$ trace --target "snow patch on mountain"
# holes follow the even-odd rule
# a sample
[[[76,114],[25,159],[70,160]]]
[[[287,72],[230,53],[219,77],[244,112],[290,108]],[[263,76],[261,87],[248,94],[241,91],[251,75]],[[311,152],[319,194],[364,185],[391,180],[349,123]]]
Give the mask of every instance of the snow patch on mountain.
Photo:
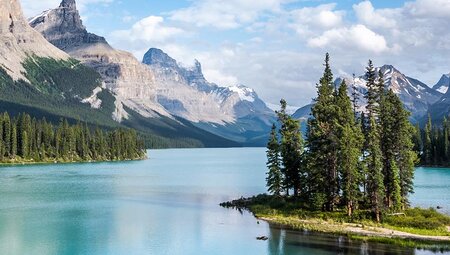
[[[242,101],[254,102],[255,100],[255,93],[253,89],[241,85],[239,86],[233,86],[228,88],[233,92],[237,93]]]
[[[450,74],[444,74],[436,84],[436,85],[433,86],[433,89],[440,92],[440,93],[445,94],[447,93],[450,86]]]

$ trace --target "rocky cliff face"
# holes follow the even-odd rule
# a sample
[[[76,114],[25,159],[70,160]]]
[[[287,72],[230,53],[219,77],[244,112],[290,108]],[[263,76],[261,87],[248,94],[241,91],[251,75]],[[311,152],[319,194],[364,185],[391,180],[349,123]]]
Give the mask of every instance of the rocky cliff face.
[[[433,89],[441,93],[446,94],[450,86],[450,73],[448,74],[442,75],[442,76],[438,82],[434,87],[433,85]]]
[[[218,124],[234,123],[238,122],[241,118],[251,117],[260,118],[270,125],[268,116],[273,115],[273,111],[269,109],[253,90],[242,85],[230,87],[221,87],[216,84],[208,82],[203,75],[201,64],[196,60],[193,67],[189,68],[182,67],[175,60],[159,49],[151,48],[144,56],[143,63],[148,64],[156,75],[156,79],[158,86],[158,99],[160,104],[173,114],[195,122],[208,122]]]
[[[193,122],[198,126],[211,132],[233,140],[239,141],[248,145],[262,145],[267,142],[266,138],[274,118],[274,112],[261,100],[253,89],[240,85],[229,87],[223,87],[207,81],[204,76],[200,62],[196,61],[192,67],[188,68],[180,66],[175,60],[159,49],[152,48],[145,55],[142,62],[150,66],[156,76],[156,81],[158,88],[158,100],[160,104],[172,114],[189,120]]]
[[[138,61],[129,53],[113,49],[104,38],[87,32],[82,22],[74,0],[63,0],[59,7],[45,12],[29,21],[31,25],[53,44],[100,73],[104,82],[104,87],[114,93],[116,98],[116,110],[113,117],[119,122],[129,117],[125,106],[145,117],[155,117],[164,116],[173,118],[180,117],[190,121],[213,133],[225,136],[230,132],[237,132],[236,136],[240,136],[244,133],[249,132],[256,136],[268,132],[272,121],[273,113],[257,95],[253,90],[243,86],[227,87],[221,87],[206,80],[202,72],[202,66],[197,60],[192,68],[181,67],[175,60],[159,49],[150,49],[144,57],[144,64]],[[99,91],[98,87],[89,98],[83,100],[95,107],[98,101],[95,96]],[[224,127],[232,124],[234,128],[223,128],[220,132],[214,129],[218,126]],[[252,127],[251,123],[257,122],[256,127]]]
[[[69,56],[56,48],[45,40],[41,35],[30,27],[24,17],[18,0],[0,0],[0,67],[6,70],[7,73],[14,79],[24,79],[26,80],[23,74],[24,70],[22,63],[27,57],[35,55],[41,57],[47,57],[65,61]]]
[[[167,116],[171,115],[165,109],[158,104],[154,74],[149,68],[141,63],[130,53],[117,50],[111,47],[104,38],[88,32],[83,24],[76,6],[75,0],[63,0],[58,8],[46,11],[40,15],[31,19],[30,24],[46,38],[51,43],[100,73],[104,82],[104,88],[108,89],[116,95],[116,110],[113,117],[119,122],[128,117],[123,105],[138,112],[145,117],[153,117],[161,115]]]

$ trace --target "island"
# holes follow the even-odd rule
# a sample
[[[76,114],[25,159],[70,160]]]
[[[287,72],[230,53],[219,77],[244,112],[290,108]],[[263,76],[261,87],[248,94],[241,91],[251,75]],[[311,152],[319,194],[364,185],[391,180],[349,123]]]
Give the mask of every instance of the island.
[[[326,54],[324,73],[317,86],[318,94],[312,109],[312,116],[307,120],[306,134],[301,133],[300,122],[286,113],[287,104],[286,100],[281,100],[281,110],[277,112],[279,122],[273,125],[267,148],[267,187],[270,195],[261,195],[222,203],[221,206],[248,210],[260,219],[294,229],[323,232],[333,234],[345,235],[351,238],[390,243],[406,246],[450,251],[450,217],[440,213],[433,209],[411,208],[408,197],[414,190],[413,182],[415,167],[424,148],[417,148],[417,129],[411,123],[409,118],[410,114],[394,91],[386,89],[384,82],[384,73],[375,69],[370,60],[366,69],[367,89],[364,105],[359,105],[360,101],[354,87],[348,87],[345,81],[335,85],[330,64],[330,56]],[[425,158],[429,157],[429,140],[425,137]]]
[[[6,112],[0,115],[0,164],[25,164],[48,163],[88,162],[109,161],[139,160],[147,158],[144,143],[135,130],[119,128],[105,131],[97,127],[93,128],[84,123],[79,122],[73,125],[69,124],[68,120],[62,118],[57,126],[45,120],[45,118],[38,120],[25,113],[12,117]]]

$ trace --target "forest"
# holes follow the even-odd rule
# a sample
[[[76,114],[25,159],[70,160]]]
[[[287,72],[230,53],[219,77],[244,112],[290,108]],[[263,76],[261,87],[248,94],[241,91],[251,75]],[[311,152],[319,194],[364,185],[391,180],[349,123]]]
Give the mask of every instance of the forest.
[[[417,124],[414,138],[415,150],[420,153],[420,166],[443,166],[445,167],[450,165],[450,122],[445,117],[440,124],[434,126],[430,116],[428,116],[428,120],[423,130]]]
[[[0,115],[0,163],[27,163],[50,162],[74,162],[97,161],[110,161],[142,159],[146,157],[146,153],[144,143],[134,129],[116,129],[109,131],[104,131],[99,128],[92,129],[85,123],[78,122],[76,125],[70,125],[66,119],[61,119],[58,125],[47,122],[45,118],[38,120],[25,113],[20,114],[13,118],[6,112]]]
[[[383,72],[377,72],[370,60],[366,69],[367,85],[368,90],[365,96],[366,106],[364,111],[358,111],[362,99],[357,97],[356,88],[352,84],[350,89],[344,80],[339,86],[335,85],[330,64],[330,56],[326,54],[324,74],[317,85],[318,92],[312,111],[312,115],[307,124],[306,137],[301,134],[299,122],[286,113],[287,101],[281,100],[281,109],[277,112],[278,124],[273,126],[267,149],[268,166],[267,185],[269,192],[276,196],[288,197],[293,196],[303,203],[311,210],[318,210],[329,212],[345,209],[349,217],[359,211],[368,211],[373,219],[380,222],[384,212],[397,213],[409,207],[408,195],[413,191],[414,166],[418,159],[413,140],[415,129],[409,120],[410,113],[406,111],[398,96],[392,91],[385,87]],[[348,90],[352,91],[351,96],[348,95]]]

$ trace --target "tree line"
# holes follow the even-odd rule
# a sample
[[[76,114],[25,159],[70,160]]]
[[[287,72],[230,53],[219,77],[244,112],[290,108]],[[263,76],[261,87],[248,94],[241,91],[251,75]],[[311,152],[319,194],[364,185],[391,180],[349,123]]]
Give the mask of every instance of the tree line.
[[[80,161],[91,161],[124,160],[139,159],[145,157],[145,149],[143,141],[139,138],[135,130],[129,129],[116,129],[108,132],[97,128],[92,130],[84,123],[79,122],[75,125],[70,125],[67,120],[62,119],[56,127],[45,119],[38,120],[24,113],[12,118],[6,112],[0,115],[0,162],[4,163],[17,162],[40,162],[61,161],[65,162]]]
[[[344,80],[341,85],[335,85],[330,65],[330,56],[326,54],[324,74],[317,85],[318,94],[312,109],[312,115],[307,124],[306,137],[301,134],[299,122],[286,113],[286,101],[281,99],[281,110],[277,112],[279,125],[273,125],[267,149],[268,166],[267,185],[269,192],[277,196],[287,196],[292,195],[303,201],[312,210],[334,211],[341,208],[345,208],[349,217],[357,210],[370,211],[376,221],[380,221],[384,212],[396,212],[404,209],[409,205],[408,196],[413,190],[414,166],[418,155],[414,151],[413,135],[416,131],[409,121],[409,115],[399,98],[393,91],[386,88],[382,71],[377,73],[371,60],[366,68],[367,86],[368,90],[365,96],[367,103],[364,111],[358,112],[360,99],[353,83],[351,97],[348,95],[348,86]]]
[[[414,138],[414,142],[416,150],[420,153],[420,165],[429,166],[450,166],[450,121],[445,117],[442,122],[434,125],[429,114],[428,119],[424,129],[420,129],[419,125],[416,126],[416,130]]]

